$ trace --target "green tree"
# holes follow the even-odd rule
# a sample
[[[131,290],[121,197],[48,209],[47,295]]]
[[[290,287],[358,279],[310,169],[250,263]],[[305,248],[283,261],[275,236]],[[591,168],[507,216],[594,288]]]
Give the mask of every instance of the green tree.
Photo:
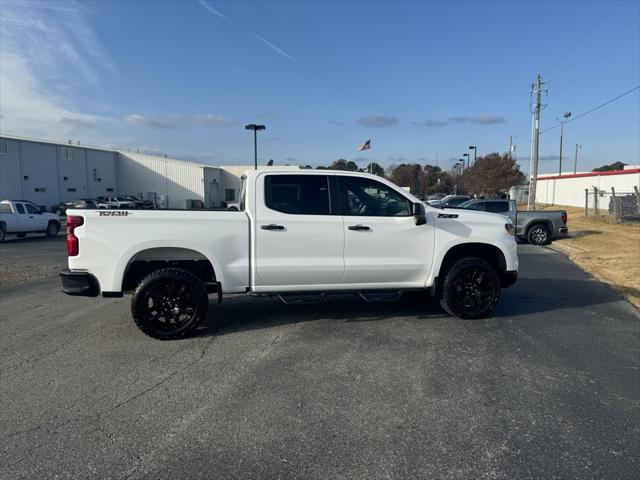
[[[423,180],[424,172],[421,166],[417,164],[402,164],[390,167],[390,173],[389,177],[392,182],[401,187],[409,187],[411,193],[416,195],[420,194],[424,194],[424,190]]]
[[[618,161],[611,164],[600,166],[602,167],[600,167],[595,168],[591,171],[596,172],[612,171],[617,170],[623,170],[626,164],[622,162]]]
[[[348,161],[342,158],[334,161],[328,169],[336,170],[349,171],[358,171],[358,167],[356,163],[352,161]]]
[[[377,163],[375,162],[371,162],[362,171],[383,177],[384,177],[385,173],[385,171],[383,167]]]

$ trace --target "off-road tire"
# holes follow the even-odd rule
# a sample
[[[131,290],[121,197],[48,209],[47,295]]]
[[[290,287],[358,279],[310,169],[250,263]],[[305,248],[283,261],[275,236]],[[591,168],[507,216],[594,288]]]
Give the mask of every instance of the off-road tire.
[[[527,240],[529,244],[536,245],[547,245],[551,243],[552,237],[551,233],[548,226],[544,224],[535,224],[528,229],[527,236]]]
[[[450,314],[465,319],[473,319],[486,317],[491,314],[497,304],[500,297],[501,287],[500,279],[495,267],[483,259],[475,257],[465,257],[452,262],[447,268],[442,281],[440,303],[443,309]]]
[[[202,281],[193,273],[185,269],[170,267],[154,271],[143,279],[134,292],[131,303],[131,312],[136,325],[147,335],[162,340],[167,340],[183,338],[191,334],[201,323],[206,317],[208,306],[208,296],[206,288]],[[186,309],[177,315],[188,315],[184,320],[176,320],[175,309]],[[192,313],[186,313],[190,308]]]
[[[60,225],[58,222],[52,221],[48,224],[46,232],[46,236],[51,237],[55,237],[58,233],[60,229]]]

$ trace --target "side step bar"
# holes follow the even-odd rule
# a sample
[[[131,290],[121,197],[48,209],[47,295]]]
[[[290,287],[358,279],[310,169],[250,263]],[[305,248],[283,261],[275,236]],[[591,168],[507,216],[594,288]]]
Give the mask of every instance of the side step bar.
[[[265,296],[276,297],[285,304],[289,305],[302,304],[314,304],[323,303],[328,297],[333,296],[356,295],[368,303],[389,302],[400,300],[403,291],[387,290],[355,291],[341,291],[322,292],[294,292],[272,293],[250,293],[251,296]]]

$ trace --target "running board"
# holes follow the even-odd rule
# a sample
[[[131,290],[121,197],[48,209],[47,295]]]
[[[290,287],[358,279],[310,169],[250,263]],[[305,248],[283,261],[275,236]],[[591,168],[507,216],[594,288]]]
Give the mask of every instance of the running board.
[[[283,303],[288,305],[301,304],[313,304],[322,303],[326,297],[326,293],[319,293],[321,294],[303,295],[305,294],[297,295],[286,295],[278,294],[277,296]]]
[[[315,304],[322,303],[330,296],[356,295],[368,303],[389,302],[400,300],[403,292],[408,290],[397,291],[395,290],[375,290],[365,291],[349,290],[343,291],[338,290],[326,292],[293,292],[271,293],[250,293],[251,296],[261,297],[265,296],[276,297],[285,304],[289,305],[302,304]],[[418,291],[423,289],[414,289]]]
[[[358,292],[358,295],[365,301],[371,303],[383,302],[390,301],[397,301],[401,299],[402,292],[398,291],[382,292],[377,292],[373,291],[371,292]]]

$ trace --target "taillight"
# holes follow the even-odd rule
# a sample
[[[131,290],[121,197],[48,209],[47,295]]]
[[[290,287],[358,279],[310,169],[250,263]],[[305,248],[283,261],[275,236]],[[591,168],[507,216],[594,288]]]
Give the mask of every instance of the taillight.
[[[567,223],[567,219],[568,219],[566,211],[562,211],[561,217],[562,221],[566,226]]]
[[[68,256],[77,256],[79,253],[79,239],[75,236],[74,231],[76,227],[83,225],[84,221],[83,217],[73,216],[68,216],[66,226],[67,224],[67,238]]]

